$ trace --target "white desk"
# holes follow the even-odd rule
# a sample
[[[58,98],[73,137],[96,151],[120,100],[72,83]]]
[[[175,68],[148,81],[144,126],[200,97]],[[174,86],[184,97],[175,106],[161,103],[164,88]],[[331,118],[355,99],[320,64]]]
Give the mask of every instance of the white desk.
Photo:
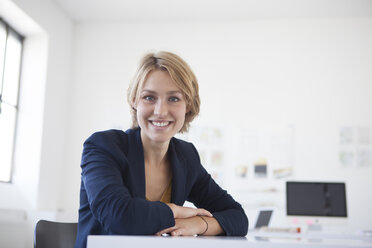
[[[259,248],[266,248],[270,247],[281,248],[291,248],[304,247],[308,248],[312,247],[317,248],[331,248],[372,247],[372,238],[328,237],[322,237],[314,235],[285,234],[273,233],[267,233],[263,234],[259,233],[251,233],[244,237],[167,237],[145,236],[88,236],[88,241],[87,248],[103,248],[107,247],[114,248],[127,248],[131,247],[140,248],[142,247],[147,248],[195,248],[199,247],[208,248],[248,248],[252,247]]]

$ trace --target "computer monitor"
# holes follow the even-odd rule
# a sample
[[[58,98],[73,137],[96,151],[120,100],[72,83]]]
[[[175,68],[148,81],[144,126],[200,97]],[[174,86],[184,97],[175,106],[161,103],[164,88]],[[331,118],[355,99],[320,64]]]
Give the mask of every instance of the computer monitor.
[[[314,216],[337,217],[347,217],[346,197],[345,184],[343,183],[314,182],[300,182],[290,181],[286,183],[287,215],[306,216]]]
[[[302,222],[308,226],[308,228],[317,228],[322,229],[322,225],[339,225],[346,220],[347,214],[346,194],[345,183],[319,182],[310,182],[288,181],[286,184],[286,208],[287,216],[292,218],[298,222]]]

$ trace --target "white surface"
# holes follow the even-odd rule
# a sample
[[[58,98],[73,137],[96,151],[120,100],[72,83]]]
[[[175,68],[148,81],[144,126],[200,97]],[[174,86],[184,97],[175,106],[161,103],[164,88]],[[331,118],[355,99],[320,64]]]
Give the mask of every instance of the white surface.
[[[258,17],[322,17],[337,16],[341,17],[352,16],[365,16],[372,14],[372,2],[368,0],[205,0],[201,1],[197,0],[160,0],[156,1],[148,0],[139,0],[135,1],[127,0],[54,0],[77,22],[96,21],[128,20],[126,21],[145,20],[211,20],[244,19]]]
[[[27,220],[27,216],[26,211],[20,210],[8,210],[0,208],[0,247],[13,248],[18,248],[29,247],[28,243],[31,241],[27,239],[28,225]]]
[[[372,240],[367,241],[363,240],[339,239],[325,239],[317,237],[311,237],[311,238],[296,236],[291,237],[285,236],[268,237],[266,236],[249,236],[245,237],[165,237],[143,236],[88,236],[87,248],[97,248],[108,247],[112,248],[133,247],[173,248],[175,247],[180,248],[200,247],[207,248],[224,248],[255,247],[259,247],[266,248],[270,247],[283,248],[305,247],[328,248],[335,247],[339,248],[362,247],[372,247]]]

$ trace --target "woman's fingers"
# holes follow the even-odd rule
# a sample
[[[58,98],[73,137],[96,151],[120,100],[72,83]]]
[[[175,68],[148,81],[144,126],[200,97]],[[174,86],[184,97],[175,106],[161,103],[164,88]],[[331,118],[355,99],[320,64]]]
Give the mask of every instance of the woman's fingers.
[[[180,208],[179,206],[178,216],[176,217],[181,218],[188,218],[199,215],[203,215],[207,216],[212,217],[214,216],[208,211],[204,209],[200,208],[181,207]]]
[[[162,236],[164,234],[170,234],[172,236],[181,236],[182,234],[182,229],[173,228],[169,228],[164,230],[163,230],[157,233],[156,232],[156,236]]]
[[[157,236],[160,236],[166,233],[166,234],[170,234],[172,236],[194,236],[198,234],[203,233],[204,230],[205,232],[205,225],[204,221],[201,220],[200,217],[195,216],[190,218],[185,218],[175,219],[175,224],[173,227],[167,228],[156,233]]]
[[[213,217],[213,215],[208,211],[202,208],[195,208],[179,206],[175,204],[171,203],[169,204],[167,204],[171,209],[175,218],[187,218],[199,215],[205,215],[203,216]]]
[[[213,215],[207,210],[200,208],[198,209],[197,210],[197,214],[195,215],[201,215],[211,217],[213,217]]]
[[[190,218],[184,219],[176,219],[176,225],[174,226],[178,227],[170,233],[173,236],[193,236],[199,234],[197,233],[201,233],[200,228],[200,218],[195,216]]]
[[[178,228],[175,226],[162,230],[155,234],[155,235],[160,236],[167,233],[171,233]]]

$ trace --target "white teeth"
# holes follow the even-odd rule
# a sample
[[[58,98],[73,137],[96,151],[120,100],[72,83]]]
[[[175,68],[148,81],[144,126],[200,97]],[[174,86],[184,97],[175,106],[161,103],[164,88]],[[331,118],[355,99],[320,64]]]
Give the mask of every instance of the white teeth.
[[[161,127],[166,126],[170,123],[168,122],[155,122],[153,121],[152,123],[153,125]]]

